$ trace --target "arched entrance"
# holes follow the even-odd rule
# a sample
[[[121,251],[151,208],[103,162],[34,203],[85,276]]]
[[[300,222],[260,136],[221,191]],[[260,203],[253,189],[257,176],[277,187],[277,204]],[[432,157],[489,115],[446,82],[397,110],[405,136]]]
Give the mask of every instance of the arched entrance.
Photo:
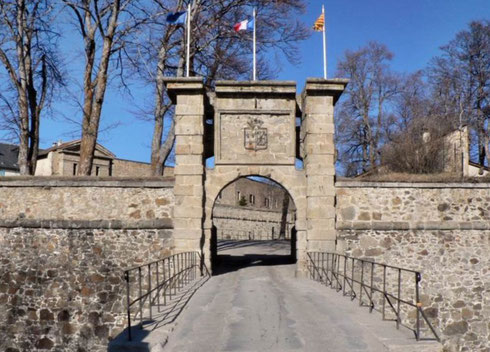
[[[206,169],[206,181],[205,185],[206,195],[205,210],[204,233],[204,244],[203,249],[204,257],[209,259],[205,262],[211,267],[216,263],[216,256],[218,253],[217,240],[219,237],[218,228],[214,228],[214,214],[215,206],[221,192],[237,181],[249,177],[270,180],[280,187],[288,196],[294,208],[294,220],[288,225],[290,232],[289,251],[288,255],[297,263],[297,272],[302,270],[306,257],[305,251],[307,246],[306,239],[306,186],[304,182],[304,170],[300,170],[288,167],[273,167],[241,166],[237,167],[217,166],[213,169]],[[259,200],[256,196],[255,202],[262,201],[266,198],[262,196]],[[250,198],[250,192],[245,195]],[[272,227],[270,227],[270,233],[272,233]]]
[[[214,202],[211,215],[212,223],[210,245],[211,264],[213,273],[218,273],[250,265],[259,265],[292,264],[296,262],[296,207],[292,198],[287,190],[281,185],[271,179],[257,176],[242,176],[228,184],[219,192]]]
[[[306,251],[334,250],[336,245],[335,218],[335,188],[333,107],[347,84],[345,80],[308,79],[302,94],[297,96],[296,82],[286,81],[216,81],[213,93],[206,91],[201,77],[167,79],[167,88],[169,96],[175,104],[175,145],[176,157],[173,218],[174,224],[174,243],[176,251],[201,250],[205,263],[210,267],[213,250],[213,210],[216,199],[223,188],[240,177],[253,175],[269,178],[282,185],[289,193],[296,208],[294,227],[296,231],[295,252],[297,257],[296,274],[306,275]],[[214,158],[214,166],[208,169],[204,164],[210,158]]]

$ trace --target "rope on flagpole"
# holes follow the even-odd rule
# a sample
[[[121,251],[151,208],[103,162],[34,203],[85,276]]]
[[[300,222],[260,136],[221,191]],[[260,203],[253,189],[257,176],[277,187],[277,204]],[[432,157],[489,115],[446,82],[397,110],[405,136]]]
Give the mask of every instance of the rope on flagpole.
[[[191,7],[190,2],[188,6],[187,19],[187,35],[186,62],[186,77],[189,77],[190,69],[190,36],[191,30],[190,32],[191,18]]]
[[[254,6],[253,11],[253,79],[255,82],[256,78],[256,11]]]

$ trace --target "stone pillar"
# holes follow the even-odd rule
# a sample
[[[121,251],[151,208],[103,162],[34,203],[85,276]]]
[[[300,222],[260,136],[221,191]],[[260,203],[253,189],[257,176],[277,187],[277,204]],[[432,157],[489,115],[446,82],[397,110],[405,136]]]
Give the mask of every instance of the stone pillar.
[[[307,181],[307,251],[334,251],[336,244],[335,215],[335,157],[334,134],[334,122],[333,115],[335,103],[345,88],[348,81],[341,79],[308,79],[303,94],[303,109],[302,128],[304,163]]]
[[[205,102],[205,93],[202,78],[196,77],[189,78],[174,78],[166,79],[166,84],[169,95],[175,105],[175,146],[176,158],[174,191],[175,195],[175,201],[173,218],[174,222],[174,235],[176,251],[201,250],[203,234],[202,228],[204,209],[204,172],[203,145]]]

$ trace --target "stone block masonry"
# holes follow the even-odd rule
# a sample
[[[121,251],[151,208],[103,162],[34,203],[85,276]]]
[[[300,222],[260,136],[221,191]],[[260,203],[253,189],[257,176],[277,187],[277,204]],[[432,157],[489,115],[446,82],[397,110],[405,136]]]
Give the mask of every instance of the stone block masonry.
[[[175,204],[174,217],[176,221],[175,242],[178,249],[182,251],[193,250],[200,250],[203,232],[202,226],[204,194],[203,186],[204,182],[204,167],[203,162],[204,142],[203,138],[204,130],[205,95],[203,79],[198,77],[184,78],[167,78],[166,85],[169,95],[176,106],[175,111],[175,134],[176,166],[174,170],[175,180]]]
[[[108,341],[122,332],[126,326],[124,270],[171,254],[174,247],[172,224],[173,200],[172,179],[107,179],[97,180],[85,178],[16,178],[2,179],[0,188],[0,351],[31,351],[42,350],[65,351],[106,351]]]
[[[301,125],[301,138],[303,142],[303,150],[305,170],[307,182],[307,221],[309,225],[307,231],[308,242],[307,247],[308,251],[330,251],[335,250],[336,242],[336,235],[333,228],[314,226],[320,224],[332,224],[335,218],[335,198],[333,184],[335,176],[333,115],[335,103],[344,89],[348,81],[341,79],[326,80],[316,79],[308,79],[305,88],[302,99],[303,107],[303,113]]]
[[[422,277],[421,288],[423,309],[440,333],[447,351],[490,351],[490,184],[437,184],[377,183],[345,181],[336,183],[337,201],[337,250],[355,257],[370,258],[376,261],[421,271]]]
[[[214,208],[213,213],[213,223],[217,229],[217,240],[271,240],[279,238],[282,216],[282,212],[264,209],[256,209],[252,207],[229,206],[217,204]],[[287,217],[285,239],[291,239],[291,230],[294,226],[294,212],[290,212]]]

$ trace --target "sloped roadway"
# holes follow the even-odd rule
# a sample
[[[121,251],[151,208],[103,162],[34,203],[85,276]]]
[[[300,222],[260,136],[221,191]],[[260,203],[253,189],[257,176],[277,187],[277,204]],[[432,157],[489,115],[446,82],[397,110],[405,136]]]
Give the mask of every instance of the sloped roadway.
[[[357,302],[353,302],[335,291],[309,279],[298,279],[294,277],[295,264],[288,263],[289,243],[278,241],[265,242],[220,242],[222,264],[219,269],[219,275],[213,276],[195,295],[178,320],[175,328],[162,351],[169,352],[234,351],[407,351],[435,351],[432,345],[415,341],[413,334],[406,330],[396,330],[393,322],[383,322],[378,312],[369,313],[367,308],[360,308]]]

